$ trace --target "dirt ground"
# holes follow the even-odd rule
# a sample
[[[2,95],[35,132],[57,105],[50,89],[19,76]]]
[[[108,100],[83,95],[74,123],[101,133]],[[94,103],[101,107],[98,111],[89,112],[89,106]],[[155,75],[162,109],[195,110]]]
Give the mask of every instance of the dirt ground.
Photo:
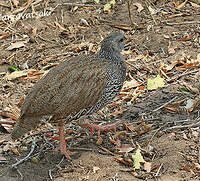
[[[50,1],[46,0],[14,1],[0,1],[0,107],[1,111],[0,120],[0,181],[16,181],[20,180],[29,181],[66,181],[70,180],[77,181],[135,181],[139,180],[178,181],[194,181],[200,179],[199,101],[200,31],[200,2],[196,0],[186,1],[176,0],[133,0],[128,7],[127,1],[117,1],[108,11],[104,11],[104,5],[110,1],[101,1],[98,5],[90,1],[66,1]],[[59,151],[52,151],[59,145],[55,137],[58,133],[56,126],[50,124],[44,119],[39,128],[26,135],[18,141],[14,142],[10,140],[10,132],[20,109],[20,103],[22,99],[41,76],[58,63],[68,58],[82,54],[92,54],[98,51],[101,40],[111,31],[119,31],[125,34],[127,40],[127,44],[123,53],[128,67],[127,78],[128,88],[125,86],[120,94],[113,103],[91,117],[90,121],[99,124],[112,123],[123,120],[116,131],[108,132],[101,132],[100,138],[96,131],[92,137],[87,129],[79,127],[76,120],[66,124],[66,137],[68,148],[74,153],[71,160],[67,160]],[[147,90],[148,78],[154,78],[159,74],[164,79],[165,85],[154,90]],[[141,152],[142,156],[146,163],[142,163],[140,169],[134,169],[133,156],[138,148]],[[12,168],[12,164],[27,156],[30,152],[28,159],[19,164],[16,168]],[[23,13],[23,17],[17,21],[9,19],[13,15],[17,15]],[[18,75],[14,75],[10,72],[17,67],[20,71]],[[41,14],[33,16],[34,12]]]

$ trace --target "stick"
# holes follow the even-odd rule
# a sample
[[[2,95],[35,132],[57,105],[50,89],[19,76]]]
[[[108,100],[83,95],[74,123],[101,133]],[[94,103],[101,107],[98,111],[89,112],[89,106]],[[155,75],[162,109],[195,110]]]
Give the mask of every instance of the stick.
[[[63,4],[59,4],[59,6],[65,5],[69,6],[73,6],[86,7],[103,7],[103,5],[87,4],[83,4],[75,3],[61,3]]]
[[[175,97],[161,106],[152,111],[153,112],[155,112],[161,109],[172,102],[177,98],[177,96]]]
[[[18,169],[17,168],[17,166],[25,161],[29,159],[30,156],[33,152],[35,148],[36,144],[35,137],[32,142],[31,150],[30,151],[28,155],[22,159],[18,161],[14,164],[12,164],[12,168]]]
[[[187,22],[174,23],[170,23],[166,22],[167,25],[174,25],[187,24],[200,24],[200,21],[185,21]]]

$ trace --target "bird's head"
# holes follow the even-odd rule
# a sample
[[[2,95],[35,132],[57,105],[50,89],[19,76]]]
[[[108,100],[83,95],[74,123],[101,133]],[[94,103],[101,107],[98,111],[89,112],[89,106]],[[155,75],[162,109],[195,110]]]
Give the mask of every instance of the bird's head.
[[[101,43],[101,49],[104,51],[113,51],[117,53],[119,53],[123,50],[125,45],[125,41],[126,39],[124,35],[118,32],[114,32],[110,33],[107,37],[105,37]]]

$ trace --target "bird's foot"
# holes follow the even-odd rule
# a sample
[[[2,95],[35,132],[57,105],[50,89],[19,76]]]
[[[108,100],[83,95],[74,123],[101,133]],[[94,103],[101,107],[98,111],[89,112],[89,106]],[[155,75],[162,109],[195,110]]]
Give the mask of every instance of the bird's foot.
[[[100,136],[100,133],[103,132],[116,131],[116,130],[121,122],[123,122],[123,120],[121,120],[114,123],[105,125],[100,125],[92,124],[87,122],[81,121],[78,123],[80,127],[81,126],[83,128],[89,128],[91,135],[92,137],[95,129],[96,131],[97,129],[98,136]]]
[[[54,149],[53,152],[60,151],[61,151],[61,154],[66,155],[64,156],[68,159],[72,159],[71,158],[70,156],[76,154],[76,152],[72,152],[68,150],[64,149],[61,148],[63,147],[58,147]]]

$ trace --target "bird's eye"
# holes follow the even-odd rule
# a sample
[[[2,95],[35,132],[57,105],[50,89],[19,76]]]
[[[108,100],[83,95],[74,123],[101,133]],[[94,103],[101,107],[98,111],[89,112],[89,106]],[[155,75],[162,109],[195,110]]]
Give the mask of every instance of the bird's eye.
[[[124,39],[122,38],[118,41],[120,42],[124,42]]]

